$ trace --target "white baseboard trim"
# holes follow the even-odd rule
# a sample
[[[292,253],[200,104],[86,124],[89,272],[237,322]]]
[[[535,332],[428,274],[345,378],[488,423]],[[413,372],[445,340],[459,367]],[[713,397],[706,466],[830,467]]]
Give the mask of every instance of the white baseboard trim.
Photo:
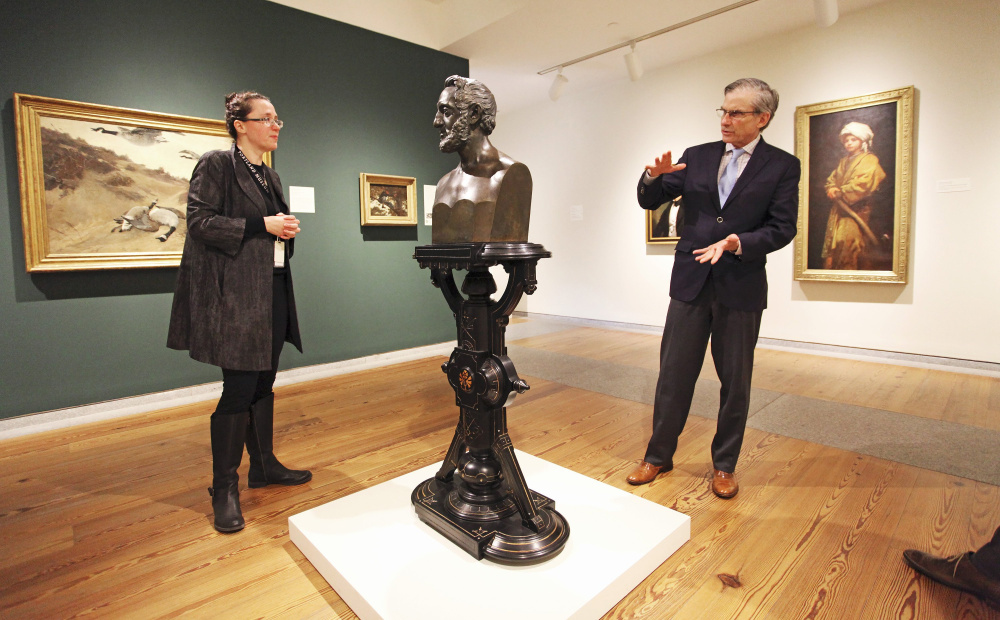
[[[200,402],[217,400],[222,390],[222,381],[91,404],[26,415],[0,420],[0,440],[89,423],[117,418]],[[282,386],[385,366],[435,356],[449,356],[457,344],[452,341],[336,362],[295,368],[279,372],[274,386]]]
[[[178,389],[16,417],[0,420],[0,440],[137,414],[199,402],[217,400],[222,390],[222,381]],[[759,338],[758,347],[763,348],[856,360],[996,377],[1000,377],[1000,363],[939,357],[765,338]],[[274,385],[282,386],[436,356],[449,356],[457,343],[452,341],[331,363],[295,368],[279,372]],[[663,327],[516,311],[514,315],[526,319],[659,335]]]

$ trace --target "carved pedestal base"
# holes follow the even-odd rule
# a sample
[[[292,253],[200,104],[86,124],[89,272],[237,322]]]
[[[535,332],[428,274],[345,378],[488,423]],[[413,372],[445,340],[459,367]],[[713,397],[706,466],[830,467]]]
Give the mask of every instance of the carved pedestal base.
[[[507,357],[504,336],[509,317],[522,294],[535,291],[535,267],[538,260],[552,255],[536,243],[480,243],[476,244],[440,244],[415,248],[415,256],[421,267],[431,269],[433,283],[441,289],[456,317],[459,345],[442,368],[455,392],[461,416],[444,462],[434,478],[424,481],[412,493],[411,500],[419,517],[475,558],[518,564],[538,562],[552,557],[562,549],[569,535],[569,527],[552,500],[529,489],[518,464],[506,425],[506,406],[530,387],[518,377],[512,361]],[[500,264],[509,274],[507,286],[498,302],[490,297],[497,289],[488,267]],[[469,270],[461,289],[468,297],[460,295],[452,273],[455,268]]]
[[[501,516],[496,520],[479,521],[459,518],[452,512],[449,499],[453,500],[457,493],[455,481],[445,482],[432,478],[420,484],[412,493],[411,500],[419,517],[466,552],[478,559],[486,558],[496,562],[522,564],[545,560],[561,549],[568,537],[569,527],[563,516],[555,510],[555,504],[551,499],[533,491],[529,491],[533,503],[540,517],[541,526],[537,532],[523,524],[521,515],[511,503],[512,510],[502,512],[498,511],[490,516]]]

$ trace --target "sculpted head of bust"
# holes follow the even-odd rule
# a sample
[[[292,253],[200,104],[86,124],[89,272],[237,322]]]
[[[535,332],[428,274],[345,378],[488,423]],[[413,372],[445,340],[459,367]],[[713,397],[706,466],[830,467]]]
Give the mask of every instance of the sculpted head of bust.
[[[459,151],[461,147],[469,143],[473,131],[477,131],[484,136],[488,136],[492,133],[496,123],[496,103],[493,94],[481,81],[455,75],[446,79],[444,88],[439,99],[434,124],[442,132],[439,147],[442,152],[449,153]]]
[[[485,84],[470,78],[452,76],[447,79],[438,100],[433,125],[440,131],[439,148],[444,153],[459,153],[460,164],[440,180],[437,186],[433,211],[432,243],[488,242],[493,241],[526,242],[530,212],[531,178],[526,166],[516,162],[493,146],[489,138],[495,128],[497,108],[495,98]]]

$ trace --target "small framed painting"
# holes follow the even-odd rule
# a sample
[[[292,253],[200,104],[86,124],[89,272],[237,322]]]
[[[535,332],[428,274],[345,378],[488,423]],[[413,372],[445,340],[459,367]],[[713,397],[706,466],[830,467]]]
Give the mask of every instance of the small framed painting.
[[[682,197],[678,197],[661,205],[656,210],[646,210],[646,244],[675,245],[680,238],[680,231],[683,224],[683,202]]]
[[[361,225],[366,226],[417,226],[416,178],[406,177],[360,173],[360,193]]]

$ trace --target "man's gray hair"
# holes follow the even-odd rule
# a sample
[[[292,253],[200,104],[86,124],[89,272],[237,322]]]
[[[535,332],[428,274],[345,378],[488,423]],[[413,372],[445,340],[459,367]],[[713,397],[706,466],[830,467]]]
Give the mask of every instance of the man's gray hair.
[[[728,94],[733,91],[742,90],[750,91],[752,94],[752,102],[757,112],[768,112],[770,115],[768,122],[761,130],[765,129],[773,119],[778,107],[779,99],[778,93],[765,82],[755,78],[741,78],[726,86],[724,90],[724,94]]]
[[[454,96],[455,107],[464,115],[470,106],[474,104],[480,108],[481,114],[479,125],[485,135],[490,135],[495,128],[497,108],[493,94],[483,83],[477,80],[456,75],[452,75],[445,80],[445,88],[452,87],[456,89]]]

